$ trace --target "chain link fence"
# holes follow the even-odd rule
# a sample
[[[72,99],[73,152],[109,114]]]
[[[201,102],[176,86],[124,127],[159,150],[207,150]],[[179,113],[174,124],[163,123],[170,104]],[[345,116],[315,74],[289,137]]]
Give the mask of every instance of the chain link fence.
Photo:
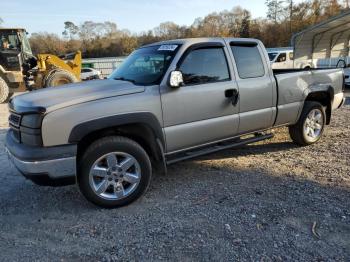
[[[85,68],[93,68],[100,71],[103,77],[106,77],[111,74],[114,70],[118,68],[123,61],[124,61],[125,57],[108,57],[104,58],[95,58],[83,59],[82,62],[82,67]]]

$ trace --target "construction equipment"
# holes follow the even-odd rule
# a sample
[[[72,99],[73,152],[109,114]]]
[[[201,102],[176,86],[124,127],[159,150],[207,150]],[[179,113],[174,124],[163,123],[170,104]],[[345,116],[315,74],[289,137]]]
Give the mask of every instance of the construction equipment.
[[[6,102],[12,96],[14,92],[29,91],[42,88],[59,86],[65,84],[72,83],[80,81],[81,65],[81,52],[79,51],[73,55],[61,57],[49,54],[41,54],[34,56],[29,43],[25,29],[17,28],[0,28],[0,103]]]

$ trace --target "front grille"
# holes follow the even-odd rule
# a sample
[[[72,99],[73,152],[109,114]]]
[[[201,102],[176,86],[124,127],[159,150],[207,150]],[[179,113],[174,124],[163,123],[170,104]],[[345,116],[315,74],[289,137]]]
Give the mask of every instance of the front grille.
[[[12,112],[9,117],[9,124],[14,127],[17,128],[21,127],[20,126],[21,118],[21,116]]]
[[[21,142],[20,126],[21,122],[21,115],[17,114],[13,112],[11,112],[9,118],[9,122],[10,128],[12,131],[12,135],[14,139],[18,142]]]

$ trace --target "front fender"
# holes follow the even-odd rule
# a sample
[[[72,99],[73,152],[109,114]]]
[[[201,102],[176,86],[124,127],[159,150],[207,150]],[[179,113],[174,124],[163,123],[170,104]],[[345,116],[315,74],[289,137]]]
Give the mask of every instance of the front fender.
[[[111,116],[106,117],[88,121],[77,125],[73,128],[70,134],[69,139],[69,143],[77,143],[87,135],[94,132],[108,128],[116,127],[124,125],[135,124],[142,124],[148,126],[153,131],[156,138],[160,140],[163,145],[165,145],[165,141],[162,129],[160,124],[156,117],[152,113],[146,112],[139,112],[135,113],[130,113]]]

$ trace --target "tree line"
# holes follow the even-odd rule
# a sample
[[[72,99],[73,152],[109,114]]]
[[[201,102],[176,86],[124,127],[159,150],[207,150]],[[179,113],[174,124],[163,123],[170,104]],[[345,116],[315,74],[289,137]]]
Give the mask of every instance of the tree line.
[[[140,46],[157,41],[178,38],[201,37],[249,37],[261,39],[267,47],[289,46],[291,37],[295,33],[300,31],[311,25],[318,23],[342,12],[349,8],[349,0],[305,0],[299,3],[292,0],[266,0],[267,14],[265,18],[252,18],[251,12],[239,6],[220,12],[211,13],[204,17],[195,19],[191,26],[182,26],[172,22],[166,22],[162,23],[154,29],[136,34],[129,31],[119,29],[116,23],[110,22],[102,22],[86,21],[78,25],[70,21],[65,21],[62,36],[47,32],[31,33],[30,41],[34,54],[41,53],[64,54],[82,50],[84,58],[122,56],[127,55]]]

